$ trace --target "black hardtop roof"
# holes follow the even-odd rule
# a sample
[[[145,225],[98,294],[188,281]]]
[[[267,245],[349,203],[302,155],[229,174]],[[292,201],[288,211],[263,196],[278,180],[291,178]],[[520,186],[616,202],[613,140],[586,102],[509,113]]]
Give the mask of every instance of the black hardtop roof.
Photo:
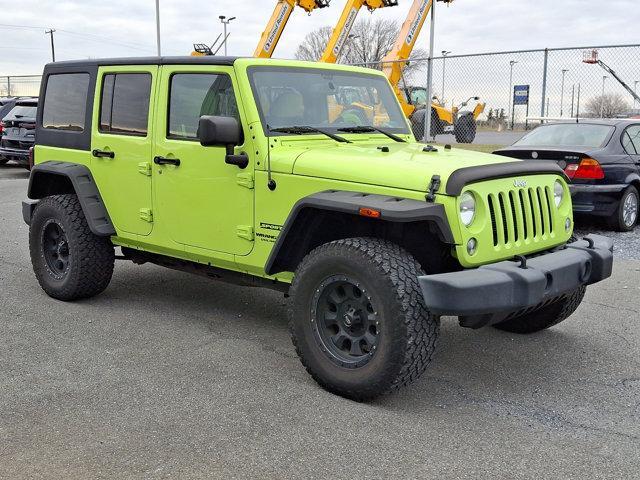
[[[101,66],[143,65],[178,65],[183,64],[232,66],[239,57],[221,56],[151,56],[147,57],[98,58],[96,59],[76,60],[62,61],[47,64],[44,69],[57,68],[77,68]]]

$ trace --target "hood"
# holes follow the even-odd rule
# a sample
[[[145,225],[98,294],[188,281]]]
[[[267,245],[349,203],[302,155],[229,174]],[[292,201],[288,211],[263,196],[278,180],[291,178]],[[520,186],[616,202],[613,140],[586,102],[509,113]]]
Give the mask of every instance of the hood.
[[[385,142],[360,144],[355,142],[351,144],[333,144],[315,148],[309,148],[299,154],[293,164],[291,173],[299,175],[339,180],[363,184],[368,184],[417,191],[426,191],[433,175],[440,175],[444,185],[452,172],[461,168],[490,164],[512,162],[514,159],[454,148],[437,147],[437,151],[423,151],[426,145],[415,143],[395,143],[389,144]]]

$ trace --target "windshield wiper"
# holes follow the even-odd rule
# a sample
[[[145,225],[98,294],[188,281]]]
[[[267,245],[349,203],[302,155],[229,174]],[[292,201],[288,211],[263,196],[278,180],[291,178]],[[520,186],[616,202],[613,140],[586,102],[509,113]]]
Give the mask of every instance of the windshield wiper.
[[[338,142],[343,143],[352,143],[351,141],[339,136],[318,128],[309,126],[293,126],[289,127],[282,127],[270,129],[270,131],[280,133],[300,134],[309,133],[319,133],[324,135]]]
[[[406,143],[406,140],[381,128],[370,126],[356,126],[352,127],[346,127],[338,129],[338,131],[348,133],[370,133],[377,132],[385,135],[394,141],[402,143]]]

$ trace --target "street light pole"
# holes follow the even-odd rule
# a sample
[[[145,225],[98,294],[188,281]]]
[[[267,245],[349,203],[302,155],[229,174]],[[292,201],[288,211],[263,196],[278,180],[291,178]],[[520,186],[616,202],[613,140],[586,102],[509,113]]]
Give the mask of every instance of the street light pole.
[[[56,61],[55,57],[55,53],[54,38],[53,34],[56,30],[52,28],[53,29],[47,30],[46,29],[45,34],[49,34],[50,36],[51,47],[52,57],[52,61],[54,62]]]
[[[605,91],[605,87],[608,76],[604,75],[603,78],[602,92],[601,99],[601,105],[600,118],[604,118],[604,107],[605,97],[604,99]]]
[[[510,77],[509,100],[509,107],[507,115],[511,115],[512,119],[514,119],[514,105],[512,104],[513,100],[513,71],[514,65],[519,62],[511,59],[510,63]],[[511,128],[513,131],[514,124],[514,120],[512,120]],[[507,123],[509,118],[507,117]]]
[[[157,51],[157,55],[161,57],[161,42],[160,21],[160,9],[159,0],[156,0],[156,33]]]
[[[563,109],[564,97],[565,77],[566,73],[570,70],[566,69],[562,69],[562,74],[561,93],[560,116],[562,119],[563,115]]]
[[[445,93],[445,86],[446,64],[446,56],[453,52],[450,51],[442,50],[443,63],[442,76],[442,86],[441,95],[442,101],[446,106]]]
[[[236,17],[232,17],[228,18],[226,16],[222,15],[219,18],[224,27],[224,41],[223,39],[224,45],[224,53],[226,57],[228,55],[227,44],[228,37],[227,32],[227,27],[231,21],[232,21],[237,18]]]

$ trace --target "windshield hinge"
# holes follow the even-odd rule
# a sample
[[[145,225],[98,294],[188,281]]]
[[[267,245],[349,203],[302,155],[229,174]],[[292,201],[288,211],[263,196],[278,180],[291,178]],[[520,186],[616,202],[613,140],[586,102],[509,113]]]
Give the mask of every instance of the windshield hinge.
[[[245,173],[241,173],[237,174],[237,184],[244,187],[248,189],[253,189],[254,187],[254,180],[253,173],[249,172]]]
[[[441,177],[438,175],[433,175],[430,183],[428,187],[428,192],[426,196],[426,201],[432,203],[435,201],[435,194],[439,189],[441,185]]]
[[[237,236],[241,238],[243,238],[247,240],[252,241],[254,240],[254,230],[252,226],[244,225],[238,225],[237,228]]]

